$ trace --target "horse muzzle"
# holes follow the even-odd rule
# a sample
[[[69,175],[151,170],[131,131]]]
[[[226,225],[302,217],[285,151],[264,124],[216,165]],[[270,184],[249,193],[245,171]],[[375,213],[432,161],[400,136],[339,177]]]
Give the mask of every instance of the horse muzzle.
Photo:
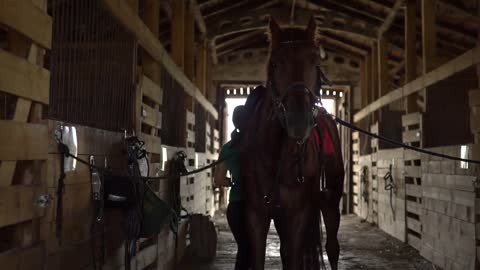
[[[282,126],[286,129],[288,136],[293,139],[303,142],[308,138],[311,133],[312,128],[316,126],[317,107],[313,104],[310,105],[311,101],[307,101],[305,97],[311,95],[311,91],[302,84],[294,84],[287,89],[287,107],[283,109],[281,117]],[[298,99],[297,102],[289,102],[288,98],[292,98],[293,94]]]

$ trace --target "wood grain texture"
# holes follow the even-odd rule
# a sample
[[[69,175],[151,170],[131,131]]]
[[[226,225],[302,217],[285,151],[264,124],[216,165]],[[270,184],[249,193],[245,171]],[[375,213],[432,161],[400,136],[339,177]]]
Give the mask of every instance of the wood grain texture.
[[[52,18],[44,11],[37,6],[30,0],[0,0],[0,23],[23,34],[31,39],[36,43],[44,48],[49,49],[51,48],[52,29]]]
[[[48,104],[50,76],[49,71],[27,61],[27,60],[0,49],[0,89],[4,92],[44,104]]]

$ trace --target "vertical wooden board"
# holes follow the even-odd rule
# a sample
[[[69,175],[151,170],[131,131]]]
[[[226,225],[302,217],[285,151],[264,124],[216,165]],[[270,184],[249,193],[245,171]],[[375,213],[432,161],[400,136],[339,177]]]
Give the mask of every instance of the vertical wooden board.
[[[0,188],[10,186],[12,183],[15,170],[16,166],[16,162],[14,161],[0,161]]]
[[[378,63],[379,85],[379,96],[381,97],[389,92],[390,88],[389,86],[388,63],[388,43],[386,39],[382,37],[382,38],[378,40]]]
[[[425,74],[433,69],[437,66],[437,51],[436,46],[437,42],[436,19],[436,4],[437,0],[421,0],[422,16],[422,28],[423,68],[424,74]]]
[[[47,159],[48,137],[46,125],[20,123],[12,121],[6,121],[0,120],[0,130],[3,130],[0,134],[0,160],[43,160]]]
[[[171,46],[172,50],[171,54],[174,61],[176,63],[180,70],[184,70],[185,66],[185,29],[186,13],[186,1],[172,1],[172,29]]]
[[[144,3],[143,20],[145,24],[153,34],[157,39],[159,35],[159,28],[160,24],[159,20],[160,10],[160,2],[155,0],[145,0]],[[143,67],[144,73],[152,79],[155,83],[160,83],[161,77],[160,70],[160,66],[147,52],[143,52]]]
[[[159,85],[152,80],[146,76],[142,76],[141,83],[141,85],[142,95],[146,96],[158,104],[162,104],[163,98],[163,91]]]

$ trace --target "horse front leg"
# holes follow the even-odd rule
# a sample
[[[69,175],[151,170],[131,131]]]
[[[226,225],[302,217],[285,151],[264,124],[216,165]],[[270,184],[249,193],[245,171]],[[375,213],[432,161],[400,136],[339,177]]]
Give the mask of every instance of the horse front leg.
[[[286,269],[291,270],[303,270],[303,265],[305,250],[306,241],[305,234],[306,236],[308,222],[310,219],[309,214],[312,212],[308,209],[303,209],[288,218],[283,218],[281,227],[285,229],[281,231],[287,235],[284,235],[280,238],[285,239],[286,249],[285,253],[286,257],[285,264],[286,262]]]
[[[246,222],[250,245],[251,256],[252,270],[264,270],[265,261],[266,243],[266,239],[268,234],[270,223],[270,219],[267,214],[262,211],[248,207],[246,211]]]
[[[337,237],[340,224],[340,219],[339,200],[326,200],[322,203],[321,210],[323,216],[326,229],[327,239],[325,247],[329,262],[332,270],[338,270],[338,265],[340,249],[339,242]]]

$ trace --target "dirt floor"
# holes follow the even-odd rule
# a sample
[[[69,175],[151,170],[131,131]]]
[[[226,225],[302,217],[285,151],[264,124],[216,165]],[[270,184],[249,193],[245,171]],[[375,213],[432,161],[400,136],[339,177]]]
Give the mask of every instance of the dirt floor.
[[[341,249],[339,269],[344,270],[370,269],[374,270],[429,270],[434,269],[430,263],[422,258],[416,250],[396,239],[391,237],[376,227],[372,226],[371,224],[362,222],[357,216],[350,215],[348,216],[342,216],[342,220],[339,235]],[[184,264],[177,269],[188,270],[234,270],[233,266],[235,261],[236,245],[225,218],[223,215],[219,215],[214,219],[219,232],[217,251],[217,257],[213,263],[196,263],[187,257]],[[272,227],[267,239],[267,256],[265,269],[269,270],[282,269],[280,261],[279,246],[279,239],[272,225]],[[327,269],[329,269],[327,261]]]

